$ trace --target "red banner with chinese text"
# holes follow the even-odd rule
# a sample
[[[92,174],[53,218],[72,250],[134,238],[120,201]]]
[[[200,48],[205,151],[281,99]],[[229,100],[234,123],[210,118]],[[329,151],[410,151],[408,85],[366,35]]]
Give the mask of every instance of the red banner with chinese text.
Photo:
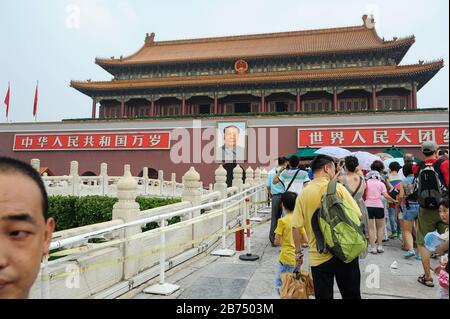
[[[400,127],[396,128],[390,127],[374,127],[369,129],[365,128],[340,129],[332,128],[298,129],[298,143],[297,147],[300,148],[308,146],[313,147],[335,146],[346,147],[388,147],[392,146],[407,147],[416,147],[427,141],[433,141],[442,146],[449,144],[449,127],[415,127],[405,128]]]
[[[166,150],[170,149],[170,132],[147,132],[145,133],[112,133],[102,134],[98,133],[88,134],[33,134],[32,135],[20,134],[15,135],[14,146],[14,151],[65,151],[110,150]]]

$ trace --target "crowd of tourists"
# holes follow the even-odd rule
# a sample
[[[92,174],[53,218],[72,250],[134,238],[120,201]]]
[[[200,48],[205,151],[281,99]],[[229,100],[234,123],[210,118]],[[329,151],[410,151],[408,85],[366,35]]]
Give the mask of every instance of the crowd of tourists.
[[[362,168],[356,155],[351,155],[340,158],[328,155],[319,155],[309,162],[300,161],[296,156],[278,158],[276,167],[269,172],[267,182],[272,205],[269,239],[272,246],[281,246],[275,289],[279,293],[283,285],[282,274],[298,271],[303,263],[303,256],[307,250],[316,299],[332,299],[335,279],[343,299],[361,299],[360,283],[361,279],[359,260],[368,254],[379,255],[385,252],[383,244],[390,240],[402,242],[398,254],[407,259],[415,259],[422,264],[423,272],[417,279],[418,284],[435,287],[440,298],[448,299],[448,223],[449,155],[447,149],[441,149],[433,142],[424,142],[421,149],[424,157],[416,159],[413,154],[404,154],[402,161],[390,160],[387,165],[383,160],[374,160],[367,169]],[[430,258],[438,259],[438,268],[431,269]]]

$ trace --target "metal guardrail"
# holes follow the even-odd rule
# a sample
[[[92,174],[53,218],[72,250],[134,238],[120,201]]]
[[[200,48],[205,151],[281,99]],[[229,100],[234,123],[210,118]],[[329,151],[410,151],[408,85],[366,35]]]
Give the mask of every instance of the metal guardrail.
[[[222,216],[222,249],[226,249],[227,213],[230,208],[239,205],[240,214],[243,218],[242,225],[246,225],[246,221],[249,217],[249,211],[246,199],[253,198],[252,202],[257,203],[263,199],[261,195],[265,190],[265,184],[250,187],[224,199],[203,204],[193,207],[181,209],[173,212],[146,218],[98,230],[59,240],[53,241],[50,246],[50,250],[60,249],[64,247],[84,243],[90,239],[102,237],[109,234],[124,230],[131,227],[142,226],[152,222],[157,222],[161,227],[144,233],[149,236],[160,236],[159,284],[155,290],[165,294],[176,286],[165,283],[166,246],[166,233],[170,231],[195,224],[212,218],[216,218]],[[48,276],[48,267],[67,261],[67,257],[49,262],[47,258],[42,264],[42,276]],[[48,298],[50,294],[50,280],[41,280],[41,294],[42,298]],[[190,215],[188,219],[176,224],[167,226],[167,221],[173,217]],[[104,244],[99,247],[93,247],[83,250],[83,254],[98,249],[106,248]],[[193,213],[203,210],[209,211],[208,213],[193,218]],[[212,194],[208,194],[208,199],[214,199]],[[122,243],[131,239],[123,238]],[[110,245],[117,245],[117,240]],[[238,187],[231,192],[239,190]]]

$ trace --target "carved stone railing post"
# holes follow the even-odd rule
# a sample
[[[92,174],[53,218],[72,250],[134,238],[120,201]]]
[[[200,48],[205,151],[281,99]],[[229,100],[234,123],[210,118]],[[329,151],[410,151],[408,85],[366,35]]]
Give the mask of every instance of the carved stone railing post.
[[[79,166],[77,161],[72,161],[70,165],[70,172],[69,176],[73,177],[72,178],[72,195],[75,196],[79,196],[80,192],[80,181],[79,174],[78,169],[79,171]]]
[[[113,206],[112,219],[122,219],[125,223],[133,221],[139,218],[140,209],[139,205],[136,201],[137,193],[137,181],[131,176],[130,165],[125,165],[124,172],[124,176],[120,178],[117,184],[117,192],[118,202]],[[125,280],[129,279],[138,274],[139,268],[139,259],[133,257],[141,251],[141,240],[131,240],[124,243],[123,259],[125,260],[123,266],[123,279]],[[128,238],[141,232],[141,227],[137,226],[135,227],[129,227],[124,230],[124,237]]]
[[[108,164],[106,163],[101,163],[100,168],[100,176],[102,195],[105,196],[108,194],[108,174],[107,176]]]

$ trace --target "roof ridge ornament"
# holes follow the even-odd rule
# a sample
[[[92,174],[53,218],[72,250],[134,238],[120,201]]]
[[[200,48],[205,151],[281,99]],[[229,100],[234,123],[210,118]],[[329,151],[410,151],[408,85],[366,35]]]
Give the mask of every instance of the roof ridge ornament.
[[[151,46],[154,42],[155,34],[153,31],[150,35],[149,33],[146,34],[145,43],[146,46]]]
[[[366,28],[370,29],[374,29],[375,27],[375,20],[373,14],[369,15],[365,14],[362,16],[363,22]]]

